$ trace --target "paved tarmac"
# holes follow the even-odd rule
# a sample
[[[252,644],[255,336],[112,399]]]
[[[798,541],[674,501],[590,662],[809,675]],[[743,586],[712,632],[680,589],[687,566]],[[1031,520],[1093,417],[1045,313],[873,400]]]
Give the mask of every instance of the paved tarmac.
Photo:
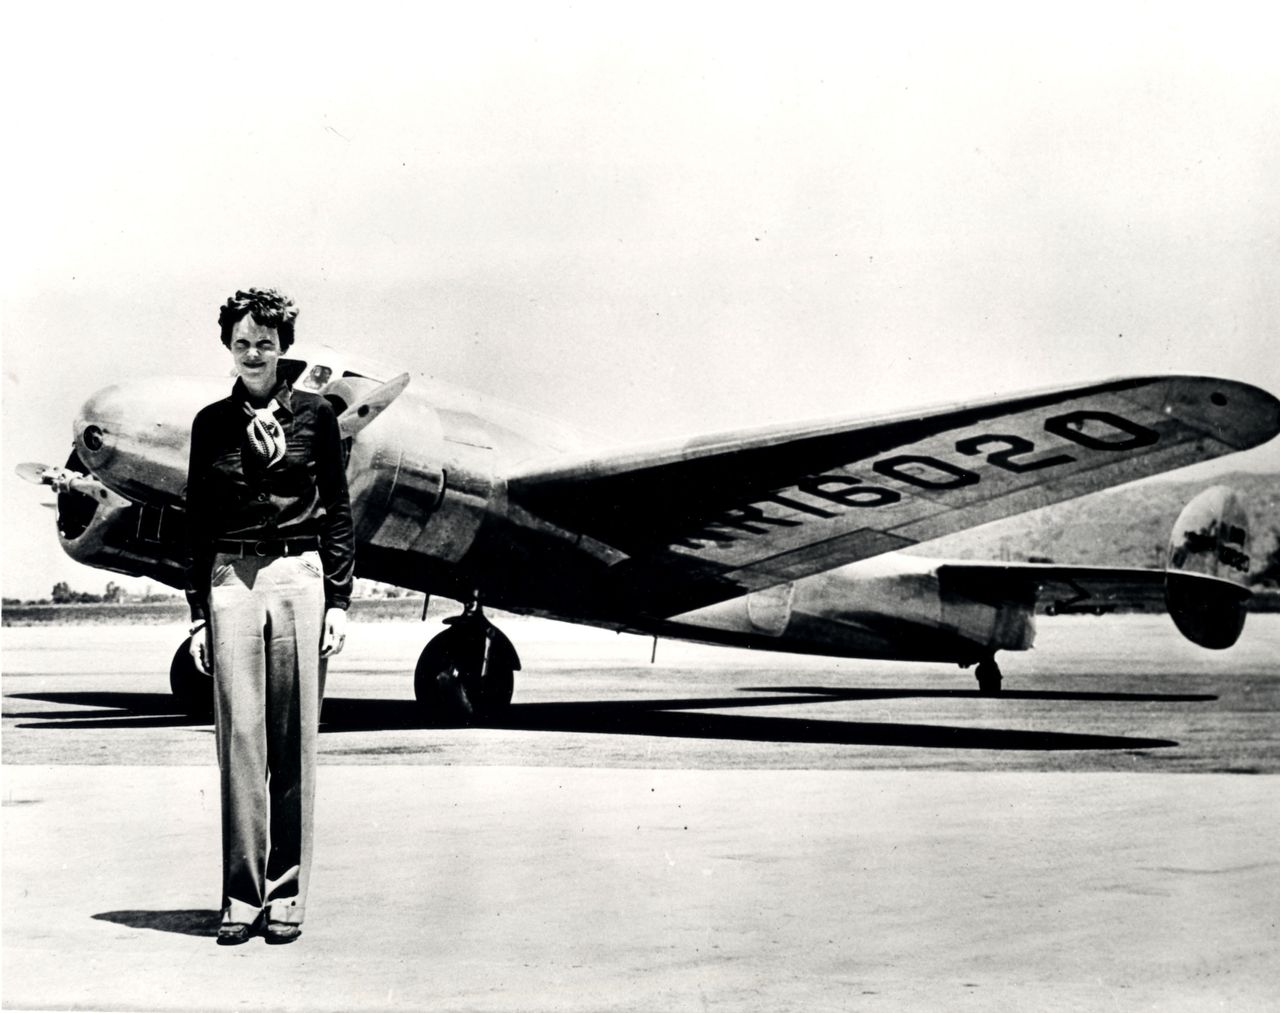
[[[660,643],[652,667],[648,640],[521,621],[507,626],[525,661],[510,719],[499,729],[422,728],[411,705],[411,666],[430,628],[384,624],[358,626],[331,672],[323,726],[313,890],[304,937],[292,947],[217,948],[218,806],[211,729],[173,714],[164,673],[180,631],[159,626],[3,629],[3,1005],[10,1009],[302,1010],[1275,1009],[1280,963],[1280,779],[1280,617],[1253,616],[1238,647],[1216,654],[1183,643],[1164,618],[1073,617],[1044,622],[1038,651],[1002,658],[1009,693],[996,700],[976,696],[971,674],[938,666],[829,661]]]

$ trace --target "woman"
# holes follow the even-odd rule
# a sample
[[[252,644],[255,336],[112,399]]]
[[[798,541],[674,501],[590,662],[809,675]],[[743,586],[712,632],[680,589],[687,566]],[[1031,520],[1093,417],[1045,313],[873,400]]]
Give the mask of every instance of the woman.
[[[323,397],[294,390],[278,372],[279,357],[291,346],[298,308],[276,290],[238,291],[220,310],[219,325],[238,377],[229,396],[202,409],[193,422],[186,501],[191,555],[187,593],[193,619],[191,649],[196,665],[214,677],[217,751],[221,774],[223,889],[219,945],[243,944],[260,928],[268,943],[292,943],[301,933],[310,869],[316,742],[326,660],[342,649],[354,570],[354,538],[341,441],[334,409]]]

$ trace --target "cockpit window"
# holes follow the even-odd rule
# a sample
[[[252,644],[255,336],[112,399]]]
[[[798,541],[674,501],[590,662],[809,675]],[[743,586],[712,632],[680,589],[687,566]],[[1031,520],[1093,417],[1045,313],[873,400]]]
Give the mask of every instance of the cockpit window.
[[[300,381],[300,386],[307,390],[318,391],[328,383],[332,375],[332,368],[322,365],[314,365],[304,378]]]

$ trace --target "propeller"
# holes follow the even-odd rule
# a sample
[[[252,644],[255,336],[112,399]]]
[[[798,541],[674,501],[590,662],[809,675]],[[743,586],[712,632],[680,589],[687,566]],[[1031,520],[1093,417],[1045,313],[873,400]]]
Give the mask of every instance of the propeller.
[[[79,473],[65,467],[59,468],[35,462],[24,462],[16,465],[15,472],[20,478],[32,484],[51,487],[55,493],[74,492],[104,501],[110,501],[115,496],[98,479]]]
[[[50,484],[46,479],[46,475],[57,470],[50,466],[34,462],[23,462],[16,466],[15,471],[18,476],[28,483],[39,485]]]
[[[410,382],[410,374],[406,372],[401,374],[375,389],[360,401],[343,412],[338,419],[341,436],[345,438],[354,436],[361,431],[400,395]]]

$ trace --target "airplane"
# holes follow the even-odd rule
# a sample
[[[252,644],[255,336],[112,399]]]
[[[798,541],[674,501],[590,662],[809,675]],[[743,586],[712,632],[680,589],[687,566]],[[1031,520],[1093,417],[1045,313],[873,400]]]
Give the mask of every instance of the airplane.
[[[1189,375],[1130,376],[882,417],[785,424],[603,451],[555,420],[422,377],[398,374],[323,345],[305,357],[285,356],[279,372],[298,388],[327,396],[340,414],[356,533],[357,575],[457,601],[463,607],[422,650],[414,672],[415,696],[428,723],[495,723],[510,703],[520,659],[513,643],[484,614],[487,607],[661,638],[848,658],[893,659],[974,666],[980,694],[996,694],[1003,684],[996,653],[1033,647],[1036,612],[1104,612],[1128,605],[1167,611],[1183,636],[1209,649],[1234,645],[1248,615],[1249,517],[1237,494],[1223,486],[1206,489],[1190,502],[1174,524],[1165,568],[927,559],[901,550],[974,526],[1262,444],[1280,432],[1280,399],[1244,382]],[[73,448],[64,467],[21,464],[22,477],[54,489],[59,544],[80,563],[182,587],[185,561],[183,504],[191,421],[198,408],[226,395],[227,378],[172,377],[111,384],[88,397],[73,423]],[[210,714],[212,681],[192,665],[185,641],[175,650],[169,681],[178,705],[196,717]]]

